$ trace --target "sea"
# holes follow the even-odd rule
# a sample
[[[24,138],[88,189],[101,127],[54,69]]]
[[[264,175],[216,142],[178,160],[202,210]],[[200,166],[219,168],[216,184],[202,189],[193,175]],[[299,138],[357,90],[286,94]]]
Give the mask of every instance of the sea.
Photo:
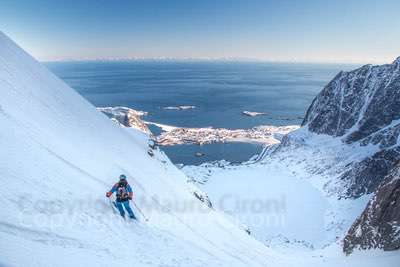
[[[205,61],[133,60],[131,61],[93,61],[49,62],[45,63],[49,69],[97,107],[114,106],[123,106],[148,112],[144,120],[163,124],[184,127],[220,127],[232,129],[246,129],[261,125],[300,125],[306,112],[313,99],[339,71],[353,69],[358,66],[346,64],[313,64],[219,61]],[[196,165],[211,161],[224,160],[237,163],[248,160],[263,149],[261,144],[234,142],[232,143],[218,143],[202,145],[176,145],[161,148],[175,164]],[[253,117],[242,115],[243,111],[262,112],[266,115]],[[195,106],[191,109],[180,110],[164,108],[183,106]],[[154,125],[150,128],[156,135],[162,130]],[[203,156],[195,156],[199,151]]]

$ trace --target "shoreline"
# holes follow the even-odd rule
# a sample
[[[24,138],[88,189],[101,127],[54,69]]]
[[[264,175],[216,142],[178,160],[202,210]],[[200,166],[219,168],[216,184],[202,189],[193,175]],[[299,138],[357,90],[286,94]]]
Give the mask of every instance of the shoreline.
[[[260,144],[269,145],[280,143],[283,136],[299,128],[299,125],[276,126],[268,125],[262,125],[247,129],[236,129],[218,128],[206,127],[198,128],[180,127],[142,120],[144,115],[145,117],[148,113],[143,111],[139,111],[125,107],[99,107],[96,109],[103,113],[120,126],[130,128],[134,128],[151,135],[159,146],[167,146],[187,144],[195,144],[199,145],[217,143],[235,142]],[[152,125],[161,128],[161,133],[157,135],[153,134],[147,126]]]

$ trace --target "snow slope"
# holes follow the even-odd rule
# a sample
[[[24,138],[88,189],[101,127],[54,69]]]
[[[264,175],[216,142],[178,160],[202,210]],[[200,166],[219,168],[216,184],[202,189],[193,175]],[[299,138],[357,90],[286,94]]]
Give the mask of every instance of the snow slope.
[[[317,257],[322,261],[321,266],[365,266],[373,262],[378,266],[395,266],[400,259],[400,252],[387,253],[376,251],[358,252],[347,257],[343,254],[341,242],[349,228],[365,207],[371,195],[366,195],[357,199],[338,199],[338,195],[343,188],[343,184],[335,178],[346,169],[347,163],[364,158],[367,155],[375,152],[377,148],[373,146],[366,146],[355,149],[354,145],[343,145],[340,139],[325,135],[314,134],[304,127],[291,133],[283,140],[284,144],[270,147],[265,153],[263,160],[236,165],[223,162],[210,163],[199,166],[186,166],[182,169],[208,196],[215,208],[232,216],[239,225],[244,224],[244,228],[248,227],[252,235],[267,246],[286,255],[294,256],[299,259],[299,266],[303,260],[305,266],[319,264],[314,261]]]
[[[236,227],[220,214],[208,208],[191,194],[184,175],[174,167],[164,155],[158,152],[153,159],[147,155],[147,135],[138,131],[118,127],[75,92],[28,55],[0,32],[0,173],[1,178],[0,194],[1,200],[0,215],[0,266],[9,266],[182,266],[264,266],[266,262],[280,264],[279,256],[248,236],[244,231]],[[125,222],[113,213],[104,195],[121,172],[126,174],[136,193],[138,206],[149,218],[149,222],[131,223]],[[182,208],[183,203],[189,207]]]
[[[182,169],[190,177],[208,194],[211,201],[220,209],[231,214],[249,227],[257,238],[261,241],[276,248],[286,247],[321,248],[331,244],[348,229],[367,203],[368,197],[355,200],[338,200],[336,193],[341,188],[341,184],[329,184],[334,180],[332,172],[336,172],[349,161],[349,156],[354,160],[357,156],[351,147],[342,146],[340,140],[327,136],[313,134],[303,128],[290,133],[291,145],[270,147],[263,160],[236,165],[206,164],[198,167],[194,166],[187,166]],[[257,207],[245,206],[246,202],[252,203]],[[360,152],[359,157],[368,152]],[[365,146],[365,150],[372,149]]]

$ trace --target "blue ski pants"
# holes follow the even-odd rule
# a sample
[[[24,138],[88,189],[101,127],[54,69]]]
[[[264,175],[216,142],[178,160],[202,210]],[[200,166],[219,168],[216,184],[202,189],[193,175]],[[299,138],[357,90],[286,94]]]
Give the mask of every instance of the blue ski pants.
[[[117,207],[119,211],[121,216],[124,217],[125,217],[125,213],[124,208],[128,213],[130,218],[135,219],[137,219],[136,218],[129,204],[129,202],[128,200],[120,202],[116,201],[116,207]]]

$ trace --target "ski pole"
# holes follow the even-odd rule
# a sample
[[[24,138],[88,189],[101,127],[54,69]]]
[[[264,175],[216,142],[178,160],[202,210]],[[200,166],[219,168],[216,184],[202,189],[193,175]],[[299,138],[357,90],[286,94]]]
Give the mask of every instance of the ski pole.
[[[141,210],[136,204],[134,201],[132,201],[134,206],[136,207],[136,208],[141,214],[146,221],[148,221],[148,219]]]

